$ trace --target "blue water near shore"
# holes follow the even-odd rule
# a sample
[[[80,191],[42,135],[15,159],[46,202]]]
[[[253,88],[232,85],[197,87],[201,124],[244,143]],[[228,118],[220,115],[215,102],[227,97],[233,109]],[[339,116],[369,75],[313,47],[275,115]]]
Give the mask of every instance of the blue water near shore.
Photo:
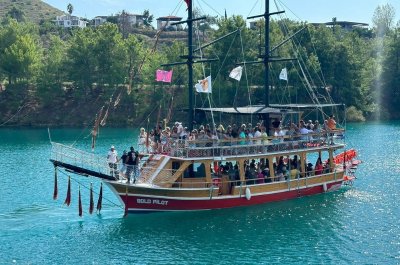
[[[49,160],[50,150],[47,129],[0,129],[0,264],[400,264],[400,122],[382,123],[349,124],[346,138],[349,146],[358,148],[363,164],[359,168],[355,185],[350,189],[346,189],[333,193],[245,208],[198,212],[174,213],[161,213],[123,217],[123,212],[117,200],[109,190],[105,187],[102,215],[88,215],[89,192],[83,187],[93,182],[97,193],[99,186],[99,181],[73,175],[71,207],[63,206],[67,184],[66,174],[59,173],[59,200],[53,201],[54,169]],[[95,152],[105,154],[110,145],[114,143],[120,152],[135,141],[137,132],[127,129],[102,129]],[[52,140],[90,150],[90,139],[86,137],[87,132],[76,129],[53,129]],[[84,210],[83,217],[78,216],[77,197],[78,185],[77,180],[81,185]]]

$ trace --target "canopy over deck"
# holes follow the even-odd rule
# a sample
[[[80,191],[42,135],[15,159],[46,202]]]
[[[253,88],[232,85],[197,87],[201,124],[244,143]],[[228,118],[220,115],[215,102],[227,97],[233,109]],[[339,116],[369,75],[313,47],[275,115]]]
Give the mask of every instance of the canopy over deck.
[[[309,109],[317,109],[329,107],[334,107],[343,106],[343,104],[328,103],[326,104],[271,104],[270,106],[275,108],[284,109],[299,109],[297,110],[304,109],[302,110]]]
[[[292,111],[285,109],[281,109],[262,106],[261,105],[259,106],[252,106],[236,107],[216,108],[196,108],[196,111],[213,112],[223,113],[230,114],[240,114],[244,115],[257,114],[278,114],[291,112],[293,113],[297,113],[297,111]]]
[[[238,107],[213,108],[197,108],[194,110],[198,111],[211,112],[231,114],[249,115],[254,114],[284,114],[282,113],[289,114],[294,114],[308,109],[318,109],[328,107],[334,107],[343,105],[341,104],[271,104],[271,107],[266,107],[262,105],[257,105]]]

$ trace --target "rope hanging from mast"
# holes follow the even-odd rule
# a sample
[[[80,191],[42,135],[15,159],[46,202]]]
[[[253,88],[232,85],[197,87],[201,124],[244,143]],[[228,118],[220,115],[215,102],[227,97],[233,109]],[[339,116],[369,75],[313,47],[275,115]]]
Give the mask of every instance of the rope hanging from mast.
[[[100,126],[105,126],[109,113],[109,109],[112,104],[115,109],[118,106],[122,97],[123,89],[121,89],[113,103],[114,92],[115,93],[117,89],[115,89],[111,96],[106,110],[103,115],[103,112],[105,105],[101,107],[99,112],[96,115],[95,122],[91,133],[92,137],[92,150],[94,150],[96,141],[96,137],[98,136]],[[132,90],[132,85],[134,80],[137,76],[141,74],[144,65],[150,56],[154,54],[157,48],[161,33],[162,33],[165,28],[167,24],[158,30],[155,36],[155,42],[152,48],[149,53],[146,53],[138,67],[136,72],[133,68],[129,71],[129,80],[127,88],[127,93],[129,96]]]
[[[104,106],[102,106],[98,113],[99,114],[96,114],[94,126],[91,133],[92,137],[92,151],[94,150],[97,136],[98,136],[100,123],[102,118],[102,114],[103,112]]]
[[[239,34],[241,46],[242,56],[243,57],[242,59],[244,63],[243,66],[245,74],[247,90],[248,94],[249,105],[251,106],[252,105],[250,89],[248,78],[247,71],[245,56],[244,51],[243,41],[241,31],[240,29]],[[253,123],[253,114],[251,114],[250,117],[251,123]]]

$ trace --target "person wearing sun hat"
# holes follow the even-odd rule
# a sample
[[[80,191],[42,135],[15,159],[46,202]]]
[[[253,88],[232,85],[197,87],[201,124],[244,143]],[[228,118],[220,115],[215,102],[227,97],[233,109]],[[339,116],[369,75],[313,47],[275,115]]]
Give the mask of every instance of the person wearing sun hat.
[[[221,124],[220,123],[217,129],[217,132],[222,133],[226,132],[225,131],[225,129],[223,125]]]
[[[110,148],[110,150],[107,155],[107,159],[110,169],[110,174],[113,176],[115,176],[117,171],[117,167],[118,155],[116,150],[115,149],[114,145],[113,144]]]
[[[183,138],[185,134],[184,127],[183,128],[182,123],[177,121],[176,123],[175,121],[175,125],[177,129],[177,135],[179,139],[183,139]]]

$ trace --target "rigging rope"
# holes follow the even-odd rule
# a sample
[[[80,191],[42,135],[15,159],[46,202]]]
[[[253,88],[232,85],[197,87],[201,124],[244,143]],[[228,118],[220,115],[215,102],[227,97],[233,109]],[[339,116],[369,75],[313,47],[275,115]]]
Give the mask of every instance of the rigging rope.
[[[244,49],[243,45],[243,41],[241,31],[240,29],[239,34],[241,46],[242,55],[243,59],[243,66],[245,74],[246,83],[248,95],[249,104],[250,106],[252,105],[250,89],[249,84],[247,72],[247,68],[246,65]],[[253,122],[253,113],[251,113],[250,118],[252,124]]]
[[[224,16],[216,10],[210,5],[206,2],[207,1],[202,0],[201,1],[216,13],[220,16]]]
[[[246,23],[247,21],[247,16],[248,18],[253,11],[256,6],[260,1],[261,0],[257,0],[252,7],[245,19]],[[260,7],[261,9],[261,4]]]
[[[24,108],[30,105],[29,101],[28,103],[26,103],[19,108],[15,114],[14,114],[7,120],[1,124],[0,123],[0,127],[5,125],[9,122],[21,112],[23,108]]]
[[[322,85],[325,87],[327,86],[324,75],[321,68],[317,69],[316,69],[314,64],[311,65],[315,73],[319,73],[317,76]],[[310,29],[311,28],[307,27],[307,32],[310,38],[310,42],[313,49],[313,52],[316,56],[317,54],[315,46],[315,42],[313,36],[310,31]],[[300,44],[296,44],[296,40],[298,43],[299,41],[297,38],[297,36],[293,36],[293,42],[292,44],[296,47],[300,46]],[[283,17],[283,14],[280,14],[282,21],[284,22],[288,20],[288,18],[287,16]],[[327,94],[329,98],[329,101],[325,99],[328,102],[333,103],[333,101],[328,92]],[[275,0],[275,3],[278,10],[279,8],[279,7]],[[285,26],[288,31],[288,27],[285,22],[284,25]],[[283,5],[285,4],[280,3]],[[297,50],[299,50],[298,47]],[[304,63],[304,58],[303,61]]]
[[[99,130],[99,125],[105,126],[108,116],[110,106],[112,105],[116,108],[121,100],[123,89],[119,92],[113,105],[112,102],[112,100],[116,91],[117,91],[117,86],[116,86],[110,98],[107,109],[103,116],[102,111],[105,106],[104,104],[101,108],[101,110],[96,119],[94,127],[92,131],[92,149],[94,149],[97,135]],[[137,71],[134,71],[134,68],[130,69],[129,74],[129,81],[127,89],[128,96],[132,89],[132,84],[137,75],[141,74],[144,65],[148,58],[155,53],[161,34],[167,26],[168,24],[167,22],[161,29],[156,32],[154,45],[148,54],[147,51],[143,57],[141,62],[137,68]],[[178,12],[184,1],[180,1],[180,3],[175,7],[174,11]]]
[[[216,130],[215,125],[214,115],[213,113],[212,106],[210,98],[210,93],[207,93],[207,97],[209,105],[209,107],[211,112],[212,126],[214,132]],[[200,44],[199,29],[198,24],[199,22],[197,21],[195,25],[197,26],[195,30],[196,30],[196,33],[198,40],[199,45],[200,59],[203,60],[203,52]],[[202,61],[201,66],[202,64],[203,77],[206,77],[204,64]],[[210,85],[212,86],[213,81],[211,79],[211,83]],[[210,75],[212,71],[211,70],[211,65],[210,68]]]
[[[303,79],[295,66],[295,68],[300,78],[300,79],[304,86],[311,99],[314,104],[320,105],[319,97],[323,98],[327,103],[334,103],[329,93],[327,93],[328,99],[313,88],[317,88],[318,86],[310,82],[309,78],[312,76],[307,67],[304,71],[304,67],[301,65],[307,65],[304,58],[305,54],[303,55],[301,51],[299,42],[295,35],[291,40],[292,46],[295,51],[295,54],[297,54],[298,62],[302,75]],[[319,70],[314,67],[314,65],[311,65],[319,80],[325,88],[327,87],[325,79],[321,69],[319,67]],[[286,23],[284,22],[288,20],[288,16],[285,17],[280,13],[282,24],[287,32],[289,31]],[[309,28],[307,28],[308,34],[309,34],[314,53],[317,55],[315,47],[312,36],[311,36]],[[327,115],[324,111],[322,107],[318,107],[319,111],[326,117]],[[278,12],[280,8],[276,0],[274,0],[275,5]],[[283,5],[285,4],[278,1]],[[293,61],[292,63],[293,67],[294,65]],[[321,74],[320,76],[318,72]]]

